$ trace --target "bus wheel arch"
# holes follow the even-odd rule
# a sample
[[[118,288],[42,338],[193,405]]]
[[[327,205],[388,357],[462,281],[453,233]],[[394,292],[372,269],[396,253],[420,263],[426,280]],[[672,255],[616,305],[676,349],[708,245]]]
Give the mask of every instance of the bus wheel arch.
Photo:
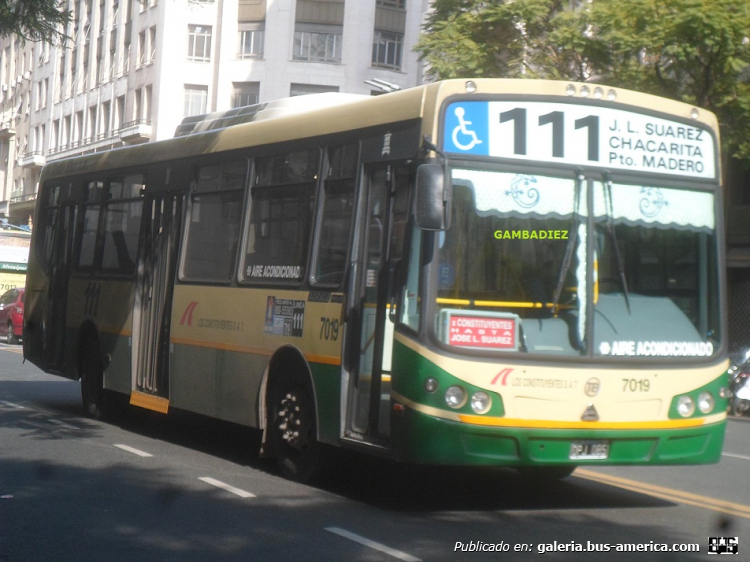
[[[300,482],[310,482],[319,481],[323,475],[325,451],[319,440],[318,428],[319,426],[317,400],[311,371],[301,352],[292,346],[285,346],[276,351],[269,362],[262,386],[260,412],[264,429],[262,451],[262,455],[275,457],[282,475],[289,479]]]
[[[105,405],[104,374],[104,363],[97,329],[90,323],[85,323],[79,331],[77,356],[78,378],[81,383],[81,396],[86,415],[94,419],[100,419],[104,417],[106,409]]]

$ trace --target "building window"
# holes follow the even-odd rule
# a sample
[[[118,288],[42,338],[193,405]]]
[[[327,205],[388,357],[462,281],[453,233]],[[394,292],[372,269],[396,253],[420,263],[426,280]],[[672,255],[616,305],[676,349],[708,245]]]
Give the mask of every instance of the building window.
[[[403,35],[385,31],[375,30],[373,44],[372,65],[397,70],[401,69],[402,57],[402,53]]]
[[[189,25],[188,44],[188,61],[197,62],[210,62],[211,38],[212,28],[209,26]]]
[[[342,55],[342,30],[340,26],[330,26],[311,24],[298,24],[295,31],[293,59],[315,62],[340,63]]]
[[[376,0],[376,6],[381,7],[392,8],[405,9],[405,0]]]
[[[233,89],[232,108],[242,107],[259,103],[259,82],[235,82],[233,85]]]
[[[314,85],[307,84],[291,83],[290,96],[296,96],[329,92],[338,92],[339,90],[337,86]]]
[[[184,116],[206,114],[208,86],[190,85],[185,85],[184,112]]]
[[[147,51],[146,36],[146,32],[139,32],[138,39],[137,66],[136,68],[139,68],[145,65],[147,60]]]
[[[242,59],[249,58],[262,58],[264,50],[264,37],[265,33],[263,24],[240,24],[242,29],[239,32],[239,41],[238,58]]]
[[[155,58],[156,36],[156,26],[151,26],[149,30],[147,49],[147,64],[154,62]]]

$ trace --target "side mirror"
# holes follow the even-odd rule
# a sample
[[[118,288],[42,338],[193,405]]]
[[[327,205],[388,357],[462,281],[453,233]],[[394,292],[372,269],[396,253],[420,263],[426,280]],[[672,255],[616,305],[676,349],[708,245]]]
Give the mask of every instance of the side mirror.
[[[446,230],[450,227],[452,192],[452,184],[450,180],[447,167],[439,164],[422,164],[417,168],[416,185],[416,217],[416,226],[423,230],[439,231]]]

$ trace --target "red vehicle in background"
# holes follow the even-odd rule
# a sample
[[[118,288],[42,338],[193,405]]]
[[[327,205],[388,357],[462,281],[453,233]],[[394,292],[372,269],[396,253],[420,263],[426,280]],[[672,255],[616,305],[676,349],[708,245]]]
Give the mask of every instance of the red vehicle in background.
[[[0,298],[0,336],[4,336],[8,344],[17,344],[22,336],[23,326],[25,288],[14,288],[5,292]]]

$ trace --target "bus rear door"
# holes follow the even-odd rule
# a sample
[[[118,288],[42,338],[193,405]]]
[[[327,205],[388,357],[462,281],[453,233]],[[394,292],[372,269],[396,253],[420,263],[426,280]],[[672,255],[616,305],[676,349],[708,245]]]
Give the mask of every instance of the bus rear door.
[[[170,320],[178,252],[181,236],[186,195],[184,191],[176,192],[162,192],[147,194],[144,203],[141,252],[139,256],[136,289],[134,300],[132,361],[133,392],[130,403],[143,407],[166,413],[169,401],[169,362]]]

